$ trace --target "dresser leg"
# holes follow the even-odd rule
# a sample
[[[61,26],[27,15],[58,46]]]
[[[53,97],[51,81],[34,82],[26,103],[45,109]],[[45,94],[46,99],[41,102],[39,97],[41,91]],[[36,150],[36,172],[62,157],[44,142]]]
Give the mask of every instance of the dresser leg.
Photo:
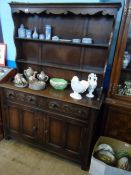
[[[81,165],[81,169],[85,171],[87,171],[89,168],[87,164],[88,163],[84,163]]]

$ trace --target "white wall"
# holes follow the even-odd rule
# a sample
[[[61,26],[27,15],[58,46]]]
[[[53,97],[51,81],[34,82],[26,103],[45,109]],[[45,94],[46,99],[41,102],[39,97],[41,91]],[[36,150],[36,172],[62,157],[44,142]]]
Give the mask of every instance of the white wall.
[[[13,39],[13,30],[14,30],[13,26],[13,22],[11,14],[11,10],[8,4],[7,0],[1,0],[0,5],[0,12],[1,22],[3,35],[4,43],[7,44],[7,52],[6,59],[9,60],[13,60],[15,59],[16,51]]]

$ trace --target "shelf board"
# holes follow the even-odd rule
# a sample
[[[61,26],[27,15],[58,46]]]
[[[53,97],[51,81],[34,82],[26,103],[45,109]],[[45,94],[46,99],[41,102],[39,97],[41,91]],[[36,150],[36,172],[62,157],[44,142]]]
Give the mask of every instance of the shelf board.
[[[22,59],[17,59],[16,61],[17,63],[30,64],[44,66],[56,68],[60,69],[64,69],[63,68],[67,70],[74,71],[85,72],[89,73],[93,73],[103,75],[104,73],[104,68],[89,66],[84,67],[86,68],[82,67],[83,68],[77,67],[64,65],[60,65],[52,63],[43,63],[39,62],[39,63],[35,61],[29,61]]]
[[[14,39],[22,41],[30,41],[41,42],[48,43],[63,44],[75,46],[79,46],[90,47],[98,47],[103,48],[107,48],[110,46],[107,44],[102,44],[96,43],[90,44],[80,43],[76,43],[65,41],[58,41],[48,40],[34,39],[30,38],[32,39],[25,38],[21,38],[17,37]]]

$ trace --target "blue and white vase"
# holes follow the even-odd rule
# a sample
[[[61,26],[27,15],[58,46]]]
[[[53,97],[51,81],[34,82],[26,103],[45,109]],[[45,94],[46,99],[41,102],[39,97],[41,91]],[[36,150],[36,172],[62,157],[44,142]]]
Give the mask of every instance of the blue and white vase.
[[[51,40],[51,26],[50,25],[46,25],[45,28],[45,39],[47,40]]]
[[[32,36],[34,40],[35,39],[38,39],[38,34],[36,28],[37,27],[34,27],[34,31]]]
[[[23,23],[22,25],[21,23],[20,28],[18,28],[18,37],[21,38],[25,38],[26,36],[26,28],[25,30]]]

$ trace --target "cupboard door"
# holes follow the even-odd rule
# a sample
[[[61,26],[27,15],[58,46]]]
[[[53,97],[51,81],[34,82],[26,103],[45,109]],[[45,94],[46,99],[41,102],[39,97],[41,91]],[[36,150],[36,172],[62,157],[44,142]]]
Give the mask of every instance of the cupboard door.
[[[51,146],[55,148],[61,148],[63,144],[63,121],[59,119],[52,117],[49,115],[47,117],[47,129],[45,130],[46,138],[46,144]]]
[[[37,143],[44,144],[46,143],[45,138],[46,140],[46,136],[48,131],[46,127],[46,113],[38,111],[37,114],[36,118],[37,116],[37,124],[38,128],[37,133]]]
[[[13,135],[20,133],[20,109],[16,107],[12,106],[7,106],[6,109],[6,115],[7,125],[6,126],[8,133],[15,134]]]
[[[80,147],[81,139],[82,127],[81,127],[77,124],[67,123],[66,132],[66,144],[65,142],[66,146],[66,150],[69,150],[67,151],[72,152],[77,155],[80,153]]]
[[[66,119],[64,120],[61,116],[47,115],[46,127],[47,129],[45,130],[46,134],[46,144],[47,146],[60,154],[70,158],[71,159],[76,161],[79,162],[81,161],[80,158],[82,147],[82,145],[84,138],[83,138],[85,130],[85,125],[80,123],[81,122],[74,121],[70,121]]]
[[[38,129],[38,123],[39,119],[36,115],[37,112],[35,110],[35,112],[31,109],[23,109],[22,112],[21,122],[22,132],[21,130],[22,134],[22,137],[27,140],[31,141],[31,142],[36,140],[36,137]]]
[[[74,121],[69,121],[71,122],[66,122],[65,133],[65,137],[64,148],[66,152],[66,154],[74,160],[78,162],[81,162],[83,155],[83,152],[85,151],[85,147],[83,143],[85,143],[84,140],[86,137],[87,139],[87,134],[89,134],[85,131],[87,130],[86,127],[88,126],[86,126],[82,123]],[[85,156],[89,157],[88,156],[88,155],[84,155]],[[87,147],[89,146],[87,145],[86,145]]]

